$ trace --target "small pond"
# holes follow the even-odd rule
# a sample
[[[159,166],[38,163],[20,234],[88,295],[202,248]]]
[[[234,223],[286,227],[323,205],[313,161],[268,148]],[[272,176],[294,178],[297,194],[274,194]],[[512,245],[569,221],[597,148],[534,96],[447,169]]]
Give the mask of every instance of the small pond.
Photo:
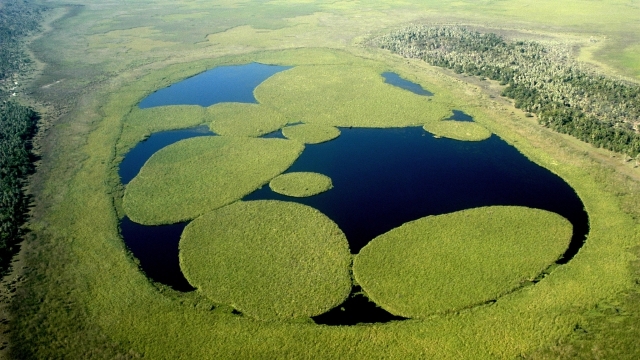
[[[570,186],[558,176],[530,161],[514,148],[495,135],[482,142],[466,142],[434,137],[419,127],[385,129],[341,128],[341,136],[329,142],[308,146],[287,172],[309,171],[323,174],[332,178],[334,189],[308,198],[293,198],[274,193],[265,185],[242,200],[273,199],[298,202],[318,209],[338,224],[347,237],[352,253],[356,253],[373,238],[405,223],[429,215],[437,215],[475,207],[494,205],[516,205],[553,211],[567,218],[575,228],[570,246],[558,264],[566,263],[578,252],[588,232],[588,217],[579,198]],[[178,242],[186,223],[162,226],[142,226],[124,218],[120,225],[125,243],[139,261],[143,271],[153,280],[170,286],[179,291],[193,290],[180,271],[178,259]],[[344,304],[327,313],[313,318],[318,323],[336,325],[350,325],[360,323],[383,322],[402,319],[379,308],[358,292],[357,286]],[[170,144],[189,137],[213,135],[205,126],[191,129],[161,132],[140,143],[127,154],[119,169],[123,184],[128,183],[152,154]],[[461,121],[474,121],[469,115],[456,110],[450,119]],[[256,83],[247,81],[245,76],[239,84],[223,85],[229,87],[257,86],[263,79]],[[254,70],[259,63],[235,67],[231,73]],[[223,71],[224,76],[210,81],[221,86],[221,79],[230,74]],[[280,130],[264,137],[283,137]],[[224,101],[239,101],[239,97]]]
[[[385,80],[385,82],[394,86],[399,87],[412,92],[418,95],[429,96],[433,96],[433,93],[425,89],[420,85],[407,80],[402,78],[398,74],[391,72],[385,72],[381,74]]]

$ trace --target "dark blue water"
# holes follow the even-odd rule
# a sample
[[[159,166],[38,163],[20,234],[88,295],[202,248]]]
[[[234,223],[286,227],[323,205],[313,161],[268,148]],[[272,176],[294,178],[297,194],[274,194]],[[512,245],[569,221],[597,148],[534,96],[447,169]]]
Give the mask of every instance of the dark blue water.
[[[451,120],[467,122],[474,122],[474,120],[471,116],[467,114],[462,111],[457,110],[453,110],[453,115],[447,119],[445,120]]]
[[[286,66],[267,65],[255,63],[244,65],[220,66],[154,92],[140,102],[139,107],[144,108],[171,105],[199,105],[205,107],[222,102],[233,102],[256,103],[253,91],[257,86],[272,75],[290,68]]]
[[[164,131],[152,134],[149,138],[139,143],[129,151],[121,163],[118,172],[121,179],[121,183],[126,185],[137,175],[144,164],[152,155],[160,149],[184,139],[202,136],[213,136],[215,134],[209,130],[208,126],[198,126],[200,127],[185,129]]]
[[[412,92],[418,95],[429,96],[433,96],[433,93],[425,89],[420,85],[412,82],[408,80],[401,78],[398,74],[391,72],[385,72],[381,74],[384,78],[386,83],[399,87]]]
[[[266,186],[247,196],[242,200],[269,199],[298,202],[318,209],[338,224],[347,237],[352,252],[356,253],[373,238],[405,223],[429,215],[437,215],[477,207],[495,205],[515,205],[542,209],[558,213],[574,224],[575,244],[567,251],[566,258],[572,257],[580,247],[588,230],[588,218],[581,202],[571,187],[558,176],[530,161],[515,149],[495,135],[483,142],[466,142],[432,137],[421,128],[412,128],[390,129],[341,128],[341,136],[329,142],[308,146],[287,172],[308,171],[320,173],[331,177],[334,188],[328,191],[308,198],[295,198],[277,194]]]
[[[144,226],[131,221],[127,216],[120,221],[121,234],[127,246],[132,253],[139,261],[141,270],[151,279],[162,284],[169,285],[176,290],[185,292],[195,290],[185,278],[180,269],[178,255],[178,242],[182,232],[188,223],[183,223],[159,226]]]

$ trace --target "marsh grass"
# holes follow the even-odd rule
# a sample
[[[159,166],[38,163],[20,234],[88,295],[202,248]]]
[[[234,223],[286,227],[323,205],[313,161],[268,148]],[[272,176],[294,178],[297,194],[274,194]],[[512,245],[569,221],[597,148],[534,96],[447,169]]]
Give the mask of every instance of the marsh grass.
[[[568,221],[555,213],[522,207],[493,206],[460,211],[443,215],[426,217],[403,225],[377,237],[364,247],[354,259],[354,275],[356,280],[371,299],[393,314],[413,318],[424,318],[435,313],[456,311],[495,299],[524,283],[534,280],[542,271],[559,258],[567,247],[572,235],[572,226]]]
[[[276,176],[269,184],[270,188],[275,192],[284,195],[294,197],[309,197],[330,190],[333,186],[331,179],[327,176],[321,174],[310,172],[294,172]]]
[[[300,124],[298,125],[288,126],[282,129],[282,133],[286,138],[299,141],[306,144],[316,144],[329,141],[337,138],[340,134],[340,130],[335,127],[310,124]]]
[[[303,318],[321,314],[343,302],[351,291],[351,276],[349,271],[351,256],[346,238],[336,224],[319,211],[308,206],[290,202],[274,201],[252,201],[235,203],[199,217],[186,227],[180,241],[180,261],[183,272],[190,283],[214,302],[230,305],[244,314],[261,319],[279,319]]]
[[[286,117],[280,113],[263,105],[239,103],[220,103],[207,108],[205,117],[208,122],[210,121],[210,127],[212,131],[220,135],[248,137],[257,137],[277,130],[285,126],[288,121]]]
[[[450,114],[449,105],[437,101],[435,96],[432,102],[423,96],[417,95],[385,83],[381,73],[381,68],[358,66],[328,66],[299,66],[271,77],[256,88],[255,95],[259,102],[273,107],[290,117],[309,124],[345,127],[400,127],[425,124],[425,123],[442,119]]]
[[[491,132],[478,123],[473,122],[469,122],[446,120],[441,121],[427,123],[423,126],[424,130],[429,132],[437,136],[463,141],[480,141],[488,139],[491,135]]]
[[[300,142],[280,139],[260,139],[217,136],[187,139],[163,148],[152,156],[142,168],[139,173],[126,187],[123,202],[124,211],[132,221],[147,225],[169,224],[190,220],[219,207],[226,205],[241,198],[268,182],[273,178],[283,172],[297,159],[304,147]]]
[[[119,153],[123,154],[137,143],[143,140],[153,133],[161,131],[179,129],[193,127],[204,123],[205,109],[200,106],[194,105],[174,105],[170,106],[164,106],[141,109],[135,106],[125,118],[123,124],[122,134],[118,144]]]

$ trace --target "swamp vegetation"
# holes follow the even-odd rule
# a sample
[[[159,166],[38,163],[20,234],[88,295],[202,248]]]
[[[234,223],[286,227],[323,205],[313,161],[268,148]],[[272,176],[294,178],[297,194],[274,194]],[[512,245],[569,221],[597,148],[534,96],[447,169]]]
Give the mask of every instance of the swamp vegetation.
[[[614,44],[632,60],[638,58],[623,41],[636,42],[638,7],[626,1],[589,2],[569,0],[560,8],[555,1],[474,2],[433,0],[398,2],[379,0],[367,2],[263,2],[169,2],[109,2],[89,0],[76,7],[54,0],[47,4],[68,8],[70,15],[53,24],[56,30],[32,46],[37,56],[51,64],[34,90],[36,98],[66,101],[74,107],[48,134],[49,150],[39,180],[26,255],[30,275],[12,303],[10,354],[17,358],[337,358],[527,358],[622,357],[637,358],[637,322],[640,317],[637,256],[640,189],[637,182],[624,176],[616,156],[540,127],[523,114],[420,60],[403,58],[366,45],[370,39],[417,20],[431,23],[474,22],[487,26],[505,26],[526,38],[534,35],[514,30],[523,27],[578,32],[581,39],[597,30],[617,37]],[[292,237],[265,237],[284,250],[270,255],[280,261],[271,262],[259,257],[264,249],[245,247],[246,253],[229,250],[235,277],[258,268],[245,258],[256,258],[271,272],[258,275],[255,290],[231,282],[224,293],[202,281],[202,291],[179,292],[149,279],[123,242],[118,225],[131,210],[129,185],[145,203],[158,188],[172,196],[161,211],[180,213],[188,206],[179,199],[188,187],[173,178],[173,190],[143,174],[165,176],[163,171],[184,170],[194,179],[206,175],[182,157],[193,141],[204,155],[198,163],[215,163],[214,144],[260,168],[274,154],[290,153],[292,163],[302,150],[344,139],[349,126],[375,128],[421,127],[446,119],[454,108],[473,116],[476,123],[502,139],[532,161],[563,178],[576,191],[589,214],[589,236],[580,251],[567,262],[544,272],[534,285],[507,292],[496,301],[455,311],[411,308],[414,319],[352,326],[320,326],[308,319],[345,298],[353,281],[348,271],[350,259],[342,231],[323,215],[303,205],[242,201],[204,210],[191,209],[166,221],[195,217],[180,259],[191,282],[212,276],[192,246],[214,229],[205,223],[225,222],[238,232],[220,234],[216,249],[225,248],[243,232],[275,231]],[[263,132],[262,124],[236,138],[230,126],[227,135],[188,140],[166,147],[127,187],[121,182],[116,170],[127,151],[156,131],[212,125],[220,119],[208,118],[209,108],[173,105],[139,110],[138,103],[153,92],[212,68],[253,62],[297,67],[274,75],[255,89],[256,108],[268,108],[285,116],[289,125],[300,122],[322,126],[345,126],[340,137],[323,144],[305,146],[297,140],[251,138]],[[537,229],[533,220],[557,225],[557,243],[539,253],[540,258],[555,258],[567,224],[544,213],[514,217]],[[324,260],[331,274],[309,308],[297,302],[309,289],[304,279],[327,273],[312,266]],[[435,94],[430,97],[391,87],[380,75],[390,70]],[[294,254],[286,252],[292,238],[321,237],[306,221],[322,222],[328,244],[312,243]],[[395,286],[378,286],[366,281],[355,287],[362,298]],[[294,285],[284,302],[267,289],[284,286],[280,281]],[[386,307],[404,306],[398,297],[379,298]],[[255,297],[270,296],[277,307],[267,308]],[[230,183],[253,175],[242,171],[237,178],[216,177]],[[267,184],[273,173],[251,184],[252,188]],[[298,263],[299,277],[282,271]],[[358,266],[364,279],[367,269],[365,255]],[[403,249],[387,247],[389,257],[401,254]],[[480,211],[465,221],[487,220]],[[527,285],[533,276],[526,270],[520,279]],[[335,192],[339,180],[331,174],[335,188],[316,196]],[[328,259],[316,257],[317,251],[333,253]],[[254,214],[252,224],[241,220],[248,213]],[[283,144],[281,149],[267,149],[266,144]],[[231,165],[223,169],[232,175],[236,169]],[[151,214],[155,222],[165,214]],[[281,118],[265,125],[283,124]],[[626,123],[611,127],[627,129]]]

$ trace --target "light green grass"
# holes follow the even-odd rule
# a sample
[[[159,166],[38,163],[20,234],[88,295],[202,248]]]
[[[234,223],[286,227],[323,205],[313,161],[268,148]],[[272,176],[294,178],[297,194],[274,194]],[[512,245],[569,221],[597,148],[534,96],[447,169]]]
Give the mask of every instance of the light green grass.
[[[328,126],[309,124],[298,124],[300,125],[288,126],[282,129],[282,133],[286,138],[299,141],[306,144],[315,144],[329,141],[337,138],[340,134],[340,130],[332,126]]]
[[[424,130],[440,137],[444,137],[456,140],[467,141],[480,141],[488,139],[491,136],[491,132],[478,123],[473,122],[469,122],[446,120],[428,123],[423,126]]]
[[[351,257],[347,240],[336,224],[319,211],[308,206],[290,202],[272,201],[252,201],[235,203],[199,217],[186,227],[180,241],[180,262],[183,272],[190,283],[214,302],[227,304],[247,315],[261,319],[279,319],[303,318],[321,314],[343,302],[349,294],[352,286],[350,271]]]
[[[310,172],[294,172],[278,176],[269,183],[270,188],[277,193],[293,197],[309,197],[329,190],[333,187],[331,178],[321,174]]]
[[[139,173],[126,187],[123,202],[124,211],[132,221],[147,225],[171,224],[193,219],[216,208],[226,205],[241,198],[268,182],[273,178],[286,170],[297,158],[303,149],[303,145],[294,141],[278,139],[258,139],[215,136],[187,139],[163,148],[152,156],[141,169]]]
[[[541,210],[518,207],[492,206],[460,211],[443,215],[426,217],[403,225],[375,238],[361,250],[354,260],[354,275],[356,280],[372,300],[393,314],[413,318],[424,318],[437,313],[457,311],[495,299],[532,280],[559,258],[568,245],[572,234],[572,226],[567,220],[556,214]]]
[[[379,69],[359,66],[299,66],[284,72],[279,73],[266,80],[255,89],[255,95],[259,102],[273,107],[290,117],[310,124],[345,127],[351,126],[360,127],[399,127],[424,124],[428,122],[439,120],[451,114],[449,107],[436,101],[431,101],[423,96],[413,94],[384,82]]]
[[[257,137],[277,130],[285,126],[288,121],[284,115],[265,106],[255,104],[233,103],[221,103],[206,108],[206,118],[210,123],[210,127],[212,131],[220,135],[250,137]]]

